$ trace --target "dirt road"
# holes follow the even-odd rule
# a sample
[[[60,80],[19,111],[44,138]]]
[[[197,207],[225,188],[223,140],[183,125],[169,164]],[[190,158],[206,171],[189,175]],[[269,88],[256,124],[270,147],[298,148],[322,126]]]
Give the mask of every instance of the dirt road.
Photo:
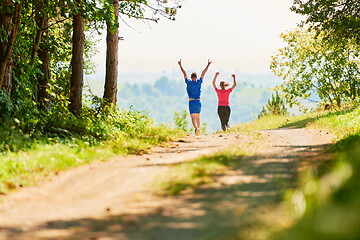
[[[33,187],[28,187],[3,197],[0,202],[0,240],[32,239],[121,240],[161,240],[236,239],[243,218],[250,215],[259,207],[279,200],[279,196],[284,189],[295,185],[298,172],[307,167],[326,160],[322,152],[332,142],[332,136],[319,130],[299,129],[281,129],[260,132],[262,147],[256,155],[239,158],[239,163],[228,172],[218,177],[216,184],[202,187],[196,193],[172,197],[161,197],[154,195],[151,184],[155,179],[160,177],[173,165],[190,160],[205,154],[210,154],[228,147],[241,147],[257,141],[251,137],[239,134],[213,135],[195,137],[189,136],[167,147],[154,148],[150,153],[139,156],[117,157],[105,162],[97,162],[61,173],[48,181]]]

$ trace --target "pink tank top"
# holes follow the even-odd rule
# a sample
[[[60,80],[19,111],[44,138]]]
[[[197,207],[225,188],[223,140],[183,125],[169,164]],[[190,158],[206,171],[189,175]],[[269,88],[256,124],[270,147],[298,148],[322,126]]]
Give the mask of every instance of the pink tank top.
[[[231,88],[224,90],[220,90],[222,89],[215,88],[216,94],[217,92],[218,100],[218,106],[229,106],[229,96],[233,89]]]

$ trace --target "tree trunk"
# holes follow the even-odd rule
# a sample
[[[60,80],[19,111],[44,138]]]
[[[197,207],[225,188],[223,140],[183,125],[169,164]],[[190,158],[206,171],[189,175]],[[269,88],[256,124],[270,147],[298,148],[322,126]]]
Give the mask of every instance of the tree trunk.
[[[48,0],[43,0],[39,1],[35,1],[36,7],[36,14],[35,18],[37,26],[37,32],[35,38],[31,55],[31,64],[33,65],[36,60],[37,55],[41,61],[40,69],[43,75],[37,77],[37,82],[34,82],[35,89],[34,93],[34,97],[37,103],[38,108],[43,111],[48,112],[49,108],[49,95],[47,91],[48,84],[50,77],[50,56],[48,44],[48,17],[44,15],[43,9],[47,4]]]
[[[49,62],[49,53],[45,51],[49,51],[46,43],[42,45],[43,49],[39,49],[43,38],[43,34],[47,35],[47,31],[48,19],[43,13],[43,7],[47,5],[47,0],[40,1],[35,1],[36,9],[36,14],[35,18],[37,26],[37,30],[32,50],[31,57],[31,65],[35,65],[34,64],[36,60],[36,56],[39,55],[39,57],[42,62],[42,66],[39,67],[43,75],[39,77],[33,81],[34,87],[34,99],[38,105],[39,109],[46,111],[46,105],[44,100],[47,99],[46,95],[47,95],[46,91],[48,80],[50,75],[49,70],[50,63]],[[39,96],[40,93],[43,96]]]
[[[35,64],[34,63],[36,59],[36,55],[38,51],[41,42],[42,36],[42,35],[47,25],[48,21],[47,17],[43,16],[41,12],[42,9],[46,3],[46,1],[42,2],[36,7],[36,14],[35,18],[37,26],[37,31],[34,42],[31,55],[31,64]]]
[[[72,53],[71,68],[72,70],[70,84],[70,104],[69,108],[72,113],[76,115],[80,114],[82,107],[82,99],[83,77],[83,69],[84,61],[83,57],[84,53],[84,41],[85,37],[84,32],[84,27],[85,23],[81,13],[77,13],[73,18],[73,36]]]
[[[11,7],[12,3],[14,6],[13,11],[9,10],[2,10],[0,13],[0,28],[5,36],[6,40],[0,40],[0,88],[4,88],[7,91],[11,92],[12,80],[12,61],[11,57],[13,50],[13,48],[19,28],[20,22],[20,13],[22,1],[15,3],[9,0],[0,0],[0,5],[5,9],[12,9]]]
[[[114,29],[113,23],[107,21],[107,37],[106,41],[107,41],[106,64],[106,73],[105,80],[104,93],[103,97],[106,104],[111,104],[115,106],[117,101],[117,92],[118,70],[118,44],[119,40],[118,33],[118,28]],[[118,0],[114,0],[113,7],[114,5],[114,13],[116,17],[116,22],[117,20],[119,8],[118,4]]]
[[[41,73],[42,71],[42,76],[39,76],[38,79],[37,95],[38,99],[38,108],[43,111],[48,112],[49,110],[49,95],[47,90],[49,81],[50,79],[50,55],[49,48],[47,40],[48,36],[48,31],[46,30],[43,38],[43,42],[38,50],[38,56],[42,63],[40,67]],[[47,20],[46,22],[46,27],[47,25]]]
[[[11,59],[10,59],[5,70],[5,73],[3,79],[2,89],[9,93],[11,96],[12,89],[13,91],[12,75],[13,63]]]

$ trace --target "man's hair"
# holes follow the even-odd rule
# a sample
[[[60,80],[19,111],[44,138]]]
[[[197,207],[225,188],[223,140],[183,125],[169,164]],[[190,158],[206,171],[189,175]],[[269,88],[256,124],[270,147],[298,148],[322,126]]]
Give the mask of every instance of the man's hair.
[[[196,73],[192,73],[191,76],[191,78],[194,78],[192,77],[197,78],[197,74]]]

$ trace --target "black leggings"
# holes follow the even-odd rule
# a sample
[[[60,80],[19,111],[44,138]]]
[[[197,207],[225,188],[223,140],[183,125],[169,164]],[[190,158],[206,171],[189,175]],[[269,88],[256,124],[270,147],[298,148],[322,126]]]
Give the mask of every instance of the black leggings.
[[[224,131],[229,127],[228,124],[231,111],[231,110],[229,106],[218,106],[218,113],[221,123],[222,130],[224,130]]]

